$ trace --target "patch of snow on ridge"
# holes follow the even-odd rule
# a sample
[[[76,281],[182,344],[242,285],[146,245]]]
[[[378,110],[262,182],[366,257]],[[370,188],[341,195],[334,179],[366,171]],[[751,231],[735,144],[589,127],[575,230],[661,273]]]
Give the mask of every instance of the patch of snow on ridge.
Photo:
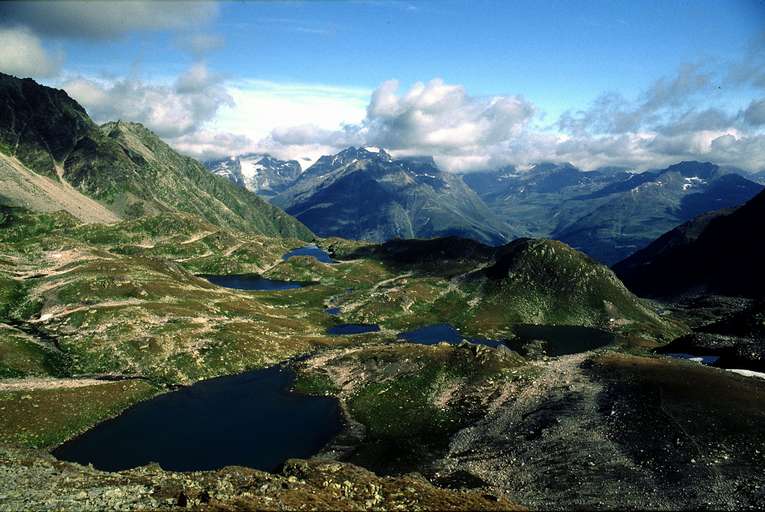
[[[683,191],[693,187],[706,184],[705,180],[697,176],[691,177],[684,177],[685,182],[683,185]]]
[[[755,377],[765,379],[765,373],[750,370],[742,369],[725,369],[728,371],[741,375],[749,377]]]
[[[258,155],[253,157],[244,157],[240,158],[240,163],[242,175],[246,178],[251,179],[260,174],[260,171],[267,169],[260,163],[263,159],[263,155]]]
[[[362,148],[368,152],[373,153],[379,153],[381,150],[381,148],[373,146],[368,146],[366,147]]]

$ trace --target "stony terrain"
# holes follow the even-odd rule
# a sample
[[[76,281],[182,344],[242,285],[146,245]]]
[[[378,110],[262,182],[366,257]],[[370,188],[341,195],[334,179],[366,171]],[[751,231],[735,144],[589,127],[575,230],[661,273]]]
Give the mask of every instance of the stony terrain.
[[[46,453],[0,446],[0,511],[28,510],[33,511],[167,510],[172,509],[216,511],[291,510],[522,510],[504,498],[479,491],[457,491],[437,488],[417,475],[382,477],[356,466],[328,461],[289,460],[280,474],[272,474],[240,467],[231,467],[213,472],[176,473],[163,471],[154,465],[118,473],[105,473],[74,464],[58,461]]]
[[[765,463],[765,438],[758,426],[764,414],[760,406],[765,390],[764,382],[691,363],[605,352],[595,356],[586,354],[566,357],[540,364],[540,376],[477,424],[458,433],[451,442],[448,455],[439,462],[444,473],[465,472],[532,508],[670,509],[689,508],[736,509],[762,506],[765,501],[763,473],[757,470]]]

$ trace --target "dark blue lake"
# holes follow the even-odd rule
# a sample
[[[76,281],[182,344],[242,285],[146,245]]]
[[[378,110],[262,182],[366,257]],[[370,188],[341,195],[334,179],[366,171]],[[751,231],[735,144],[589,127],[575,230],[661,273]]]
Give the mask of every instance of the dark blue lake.
[[[342,417],[338,403],[334,398],[302,395],[288,391],[295,377],[291,370],[277,366],[238,375],[207,380],[135,405],[114,419],[108,420],[54,450],[53,454],[59,459],[85,464],[92,463],[95,468],[110,471],[122,470],[156,462],[165,470],[184,471],[211,470],[230,465],[239,465],[273,472],[289,458],[306,458],[315,454],[342,429]]]
[[[268,279],[252,274],[233,274],[229,275],[200,275],[210,282],[219,286],[236,289],[256,291],[273,291],[294,289],[303,287],[305,283]]]
[[[591,350],[614,343],[615,337],[612,333],[595,328],[580,326],[532,325],[517,325],[513,327],[513,331],[517,338],[508,342],[510,348],[517,350],[524,344],[534,340],[541,340],[545,342],[545,353],[552,357],[574,354]]]
[[[335,259],[332,259],[328,253],[314,244],[311,244],[306,246],[292,250],[283,255],[283,259],[285,261],[294,256],[310,256],[315,258],[319,261],[325,263],[336,263]]]
[[[338,316],[342,310],[338,307],[330,307],[325,309],[325,312],[330,315],[334,316]]]
[[[336,335],[345,335],[360,334],[380,331],[379,325],[374,324],[338,324],[327,329],[327,334]]]
[[[453,344],[458,344],[465,340],[475,344],[480,344],[490,346],[494,348],[504,345],[503,341],[492,340],[481,338],[471,338],[463,336],[456,328],[449,324],[443,323],[427,326],[398,334],[398,338],[408,342],[429,345],[436,344],[442,342]]]

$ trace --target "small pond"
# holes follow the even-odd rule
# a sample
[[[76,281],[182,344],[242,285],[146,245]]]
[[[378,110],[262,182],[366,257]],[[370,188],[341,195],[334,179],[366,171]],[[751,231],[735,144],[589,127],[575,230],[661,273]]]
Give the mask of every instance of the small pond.
[[[701,363],[707,365],[712,365],[716,363],[721,357],[714,355],[696,355],[688,353],[664,353],[663,355],[678,359],[682,359]]]
[[[118,471],[156,462],[165,470],[184,471],[212,470],[229,465],[239,465],[267,471],[275,471],[289,458],[306,458],[315,454],[342,429],[342,417],[338,402],[333,398],[302,395],[288,391],[295,375],[291,370],[277,366],[242,374],[203,381],[186,388],[168,393],[129,408],[118,417],[106,421],[54,450],[53,454],[59,459],[85,464],[92,463],[96,469]]]
[[[347,335],[360,334],[380,331],[379,325],[375,324],[355,324],[351,323],[349,324],[338,324],[327,329],[327,334],[334,335]]]
[[[305,286],[305,283],[293,281],[284,281],[264,278],[254,274],[233,274],[229,275],[200,275],[213,284],[224,287],[243,290],[258,291],[274,291],[296,289]]]
[[[325,313],[326,313],[332,316],[336,316],[340,315],[341,311],[342,310],[338,307],[329,307],[325,309]]]
[[[455,328],[451,325],[446,323],[442,323],[427,326],[398,334],[399,339],[412,343],[431,345],[443,342],[454,344],[458,344],[465,340],[475,344],[480,344],[489,346],[495,348],[506,345],[502,341],[479,338],[469,338],[465,337]]]
[[[581,326],[533,325],[517,325],[513,327],[513,331],[517,338],[510,341],[506,344],[512,349],[522,351],[522,347],[532,341],[539,340],[544,341],[544,353],[551,357],[581,353],[611,344],[616,339],[613,334],[599,329]]]
[[[333,263],[337,263],[328,253],[314,244],[309,244],[309,245],[291,250],[282,256],[284,261],[285,261],[294,256],[310,256],[315,258],[320,262],[331,264]]]

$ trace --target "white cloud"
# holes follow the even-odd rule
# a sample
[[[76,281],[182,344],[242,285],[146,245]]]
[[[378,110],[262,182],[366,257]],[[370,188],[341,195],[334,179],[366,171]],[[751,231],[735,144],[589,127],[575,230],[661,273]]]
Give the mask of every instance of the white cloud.
[[[249,150],[267,151],[281,158],[315,157],[337,151],[350,145],[372,145],[385,147],[396,156],[432,155],[443,169],[457,171],[493,168],[509,164],[523,166],[545,160],[569,161],[588,170],[605,165],[624,165],[643,169],[663,166],[685,159],[702,159],[749,168],[759,168],[758,160],[765,151],[765,138],[742,124],[745,116],[750,123],[757,120],[759,104],[754,101],[744,115],[708,105],[697,109],[698,99],[709,86],[711,78],[696,67],[684,67],[673,77],[657,81],[633,102],[617,94],[605,94],[587,110],[562,116],[557,129],[539,126],[536,106],[519,96],[478,97],[469,95],[463,87],[438,80],[416,84],[402,92],[397,81],[385,81],[367,97],[366,108],[362,111],[366,91],[349,91],[321,86],[295,86],[265,82],[251,82],[247,88],[229,88],[237,106],[223,109],[215,124],[222,131],[248,134]]]
[[[428,150],[436,152],[449,152],[459,147],[482,146],[498,144],[516,137],[530,121],[535,111],[531,103],[518,96],[470,97],[462,86],[450,85],[436,78],[426,84],[418,82],[402,95],[397,95],[399,84],[395,81],[385,82],[375,91],[367,110],[367,116],[360,128],[368,143],[396,150]]]
[[[163,2],[146,0],[57,0],[53,1],[10,1],[0,2],[0,19],[7,23],[22,24],[41,34],[57,37],[111,39],[123,36],[131,31],[176,29],[181,29],[198,26],[212,20],[218,13],[217,3],[208,0]]]
[[[216,159],[247,152],[256,151],[256,146],[253,141],[246,136],[216,131],[211,131],[203,128],[175,138],[170,141],[176,149],[186,154],[191,155],[201,160]]]
[[[39,39],[27,29],[22,27],[0,29],[0,71],[20,77],[26,77],[43,78],[52,76],[58,73],[63,58],[61,54],[51,55],[44,49]]]
[[[469,95],[465,88],[436,79],[401,90],[397,81],[385,81],[374,91],[358,88],[248,80],[226,82],[199,62],[169,84],[149,84],[130,78],[108,81],[79,78],[68,82],[63,86],[100,121],[118,118],[143,122],[183,152],[204,160],[249,152],[268,152],[279,158],[300,160],[304,167],[323,154],[331,154],[351,145],[383,146],[397,156],[432,155],[444,170],[459,171],[494,168],[510,164],[524,166],[544,160],[569,161],[587,170],[605,165],[623,165],[644,169],[664,166],[681,160],[700,159],[752,169],[761,168],[765,149],[765,137],[759,124],[761,100],[735,111],[717,106],[700,93],[709,88],[710,78],[696,68],[682,68],[677,76],[658,81],[632,102],[617,94],[602,95],[589,109],[564,115],[556,126],[542,126],[538,107],[522,97],[512,95],[485,97]]]
[[[175,84],[169,85],[144,83],[141,79],[130,77],[105,81],[82,77],[71,79],[61,85],[71,96],[85,106],[90,115],[99,123],[119,119],[142,123],[162,137],[170,138],[184,136],[201,129],[208,122],[214,118],[218,110],[224,105],[232,105],[233,100],[226,91],[220,77],[210,72],[204,64],[197,63],[176,79]]]
[[[284,134],[302,125],[310,124],[317,130],[334,131],[339,129],[345,124],[360,122],[364,117],[365,109],[371,91],[360,88],[327,86],[319,84],[280,83],[256,80],[233,82],[227,86],[227,92],[233,99],[234,105],[221,109],[215,123],[224,131],[244,134],[255,140],[267,137],[273,132]]]

